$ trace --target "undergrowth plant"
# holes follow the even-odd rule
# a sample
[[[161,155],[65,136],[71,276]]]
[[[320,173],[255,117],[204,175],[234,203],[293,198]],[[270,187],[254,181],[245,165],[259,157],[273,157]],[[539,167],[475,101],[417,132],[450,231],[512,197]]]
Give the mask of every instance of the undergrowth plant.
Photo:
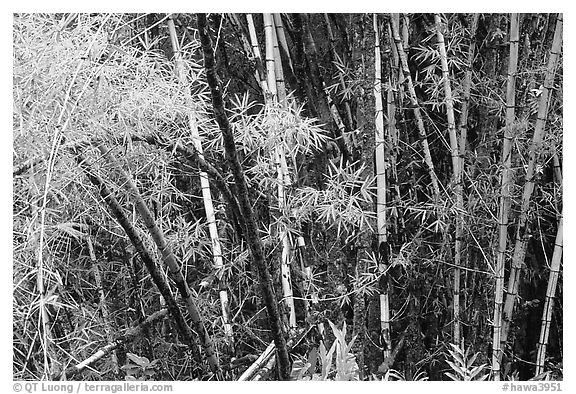
[[[448,353],[452,360],[446,358],[446,361],[453,371],[444,373],[452,380],[457,381],[482,381],[488,378],[489,374],[482,374],[486,367],[486,364],[483,364],[475,366],[474,364],[477,358],[480,353],[478,352],[472,355],[469,347],[465,351],[460,347],[450,343],[451,349],[448,349]]]
[[[346,323],[344,323],[342,329],[338,329],[331,321],[328,321],[335,337],[331,347],[327,351],[323,341],[316,347],[309,352],[306,362],[300,360],[294,363],[291,375],[293,380],[321,380],[350,381],[359,380],[359,370],[356,358],[351,352],[356,336],[347,343],[346,336],[347,330]],[[317,363],[320,366],[321,372],[317,373]]]

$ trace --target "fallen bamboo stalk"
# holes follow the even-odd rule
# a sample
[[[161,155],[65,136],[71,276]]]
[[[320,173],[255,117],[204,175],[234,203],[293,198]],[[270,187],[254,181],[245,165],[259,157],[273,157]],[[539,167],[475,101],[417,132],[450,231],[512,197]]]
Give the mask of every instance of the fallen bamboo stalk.
[[[154,323],[164,318],[168,315],[168,309],[163,309],[154,313],[148,317],[141,323],[137,326],[129,329],[123,336],[109,343],[102,347],[95,353],[86,359],[75,365],[66,369],[63,374],[68,379],[76,375],[117,348],[119,345],[128,343],[140,336],[150,326]]]
[[[250,380],[249,378],[257,372],[270,358],[274,354],[275,346],[274,342],[271,342],[266,349],[258,358],[252,365],[251,364],[238,379],[238,381],[245,381]]]

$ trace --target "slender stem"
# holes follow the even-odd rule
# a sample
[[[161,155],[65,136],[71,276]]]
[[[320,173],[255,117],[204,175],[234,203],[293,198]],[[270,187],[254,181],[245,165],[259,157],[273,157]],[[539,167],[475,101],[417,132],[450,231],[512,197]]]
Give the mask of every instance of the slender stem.
[[[517,66],[519,31],[519,14],[512,14],[510,28],[510,51],[508,71],[508,79],[506,99],[506,125],[504,133],[502,156],[501,194],[498,220],[499,230],[499,244],[497,253],[496,272],[496,281],[494,302],[493,333],[492,370],[494,380],[500,380],[500,373],[503,350],[501,346],[502,324],[502,315],[504,284],[505,257],[507,246],[508,219],[510,209],[511,171],[511,161],[513,133],[512,129],[515,118],[515,85]]]

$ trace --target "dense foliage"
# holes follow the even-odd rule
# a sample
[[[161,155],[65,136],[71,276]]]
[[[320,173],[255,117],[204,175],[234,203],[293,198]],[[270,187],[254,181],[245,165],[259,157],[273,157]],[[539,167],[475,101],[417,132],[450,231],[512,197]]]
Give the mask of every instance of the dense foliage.
[[[562,182],[563,84],[561,38],[562,15],[552,14],[252,14],[121,14],[17,14],[13,22],[13,314],[13,374],[15,379],[152,380],[264,379],[323,380],[458,380],[562,378]],[[249,368],[262,353],[260,370]],[[282,370],[283,362],[292,364],[289,373]]]

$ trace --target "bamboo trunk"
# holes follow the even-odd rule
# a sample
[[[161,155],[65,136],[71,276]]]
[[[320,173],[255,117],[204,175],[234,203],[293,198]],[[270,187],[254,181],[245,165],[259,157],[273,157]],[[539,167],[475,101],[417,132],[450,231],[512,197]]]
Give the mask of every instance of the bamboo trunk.
[[[265,39],[265,59],[267,80],[267,84],[271,94],[274,100],[274,102],[278,102],[278,95],[276,83],[276,72],[274,64],[274,40],[273,34],[274,26],[273,21],[272,14],[263,14],[264,23]]]
[[[510,26],[510,48],[506,102],[506,126],[504,130],[504,136],[502,152],[502,162],[501,193],[498,220],[499,230],[499,243],[495,274],[495,295],[494,299],[493,334],[492,371],[494,380],[500,380],[500,375],[502,355],[502,317],[504,281],[505,257],[507,246],[508,221],[511,197],[510,193],[511,187],[511,169],[512,141],[513,137],[512,130],[515,118],[515,85],[517,66],[519,31],[519,14],[512,14]]]
[[[216,74],[214,54],[208,28],[205,14],[197,14],[197,23],[203,54],[208,84],[210,89],[213,109],[215,117],[223,137],[226,156],[235,180],[240,208],[246,226],[246,240],[251,252],[252,257],[258,272],[262,295],[268,314],[270,328],[278,353],[279,375],[282,380],[290,380],[290,363],[286,343],[268,266],[264,259],[262,248],[262,242],[258,234],[258,229],[248,194],[248,187],[236,148],[233,133],[226,114],[220,86]]]
[[[528,240],[530,236],[529,225],[529,215],[530,201],[535,185],[535,173],[537,157],[541,149],[546,130],[547,114],[551,92],[554,86],[555,72],[562,45],[563,18],[560,14],[557,19],[556,29],[543,85],[543,90],[540,98],[537,119],[532,142],[530,146],[529,157],[521,205],[519,220],[516,230],[514,251],[503,313],[503,323],[501,343],[505,344],[507,339],[508,331],[511,322],[519,284],[522,266],[524,262]]]
[[[249,61],[254,61],[254,77],[256,81],[261,87],[263,92],[267,91],[262,87],[261,82],[264,77],[265,80],[264,69],[260,56],[256,57],[256,50],[259,56],[259,49],[257,45],[255,49],[249,41],[246,35],[245,29],[241,23],[238,14],[230,13],[228,18],[232,24],[234,28],[247,55]],[[253,27],[253,23],[251,18],[251,14],[247,14],[247,19],[249,15]]]
[[[282,107],[286,108],[286,91],[283,76],[283,72],[274,22],[272,14],[264,14],[264,19],[266,43],[266,62],[268,74],[268,82],[269,86],[274,85],[273,92],[275,91],[277,100]],[[281,267],[281,281],[283,292],[284,301],[289,312],[288,321],[289,326],[292,330],[296,328],[296,318],[295,309],[290,271],[291,243],[287,233],[285,229],[279,229],[279,234],[282,244]],[[274,155],[277,172],[277,190],[278,206],[281,214],[284,214],[286,200],[285,191],[287,175],[287,168],[284,150],[280,144],[275,150]]]
[[[425,163],[426,163],[431,180],[435,200],[439,202],[440,200],[440,189],[438,179],[434,167],[428,143],[427,134],[422,117],[421,112],[408,66],[408,60],[399,32],[399,28],[395,14],[392,14],[390,21],[393,36],[400,60],[400,64],[403,70],[405,83],[407,87],[409,99],[417,122],[419,137],[423,150]]]
[[[208,176],[205,171],[200,171],[200,181],[205,211],[211,242],[213,256],[214,266],[217,272],[219,294],[222,318],[226,340],[231,350],[233,346],[234,340],[229,313],[229,300],[223,277],[223,270],[224,266],[221,245],[218,232]],[[192,107],[191,93],[189,89],[182,56],[173,20],[171,15],[168,20],[168,26],[175,59],[176,74],[180,84],[184,87],[187,106],[189,108],[188,113],[188,122],[192,140],[199,157],[203,159],[203,147],[196,120]]]
[[[462,172],[460,168],[461,162],[457,136],[452,93],[446,48],[442,31],[442,22],[440,14],[435,13],[436,34],[440,56],[443,80],[450,144],[453,172],[454,195],[456,203],[456,223],[455,244],[453,278],[453,343],[460,346],[461,326],[460,317],[460,299],[461,255],[463,224],[463,215],[464,209],[462,192]]]
[[[286,56],[290,70],[294,75],[294,70],[286,37],[281,14],[276,13],[272,15],[275,27],[277,38],[280,45],[282,49]]]
[[[181,265],[176,258],[171,248],[166,241],[162,229],[158,227],[154,218],[148,207],[131,177],[123,170],[110,151],[101,144],[97,146],[101,153],[114,168],[122,180],[122,184],[134,202],[138,213],[146,226],[153,240],[162,256],[162,260],[167,268],[169,276],[173,279],[180,294],[185,303],[188,312],[192,320],[194,329],[199,338],[212,372],[218,375],[220,374],[220,368],[218,359],[211,339],[207,331],[202,317],[194,299],[193,294],[186,281],[182,273]]]
[[[253,20],[252,14],[246,14],[248,28],[252,50],[253,55],[256,61],[258,72],[258,79],[265,98],[265,102],[269,102],[271,93],[268,82],[267,82],[265,69],[263,63],[259,45]]]
[[[388,44],[392,54],[392,60],[390,63],[390,69],[388,81],[386,101],[387,101],[387,116],[388,130],[391,146],[390,150],[391,172],[391,179],[395,192],[394,198],[396,207],[393,211],[397,214],[391,215],[394,219],[395,229],[395,234],[403,234],[405,227],[403,214],[399,211],[401,203],[401,196],[400,187],[398,181],[398,173],[397,169],[399,146],[399,135],[400,131],[397,126],[396,119],[396,105],[394,91],[398,90],[398,100],[401,104],[404,99],[402,85],[397,82],[404,80],[402,69],[399,65],[400,63],[397,49],[393,40],[392,32],[390,24],[387,24]]]
[[[166,300],[167,307],[175,322],[177,328],[184,341],[192,350],[196,358],[200,361],[200,357],[196,349],[196,345],[193,340],[193,335],[191,330],[180,310],[173,296],[164,274],[160,269],[156,263],[153,253],[143,241],[138,231],[127,217],[125,212],[112,192],[99,176],[93,173],[90,165],[79,148],[73,151],[74,157],[78,165],[96,188],[117,222],[123,228],[142,260],[159,292]]]
[[[148,317],[137,326],[129,329],[126,334],[116,340],[110,341],[91,356],[77,364],[71,367],[67,368],[63,374],[62,379],[65,378],[69,380],[82,371],[111,352],[115,352],[118,347],[142,336],[148,329],[151,325],[161,319],[164,319],[169,312],[167,309],[161,309]]]
[[[561,262],[563,249],[563,214],[562,212],[558,226],[554,249],[552,260],[551,262],[546,297],[541,322],[541,328],[539,340],[537,346],[536,368],[535,375],[537,376],[544,372],[546,353],[547,346],[556,291],[557,287],[557,283],[561,266]]]
[[[466,226],[464,215],[468,213],[468,209],[464,207],[464,173],[467,140],[468,124],[468,117],[472,80],[473,60],[474,62],[476,34],[479,17],[478,12],[471,15],[470,32],[470,42],[468,50],[467,64],[463,83],[463,87],[461,111],[459,126],[460,132],[459,148],[460,164],[459,168],[460,172],[459,177],[459,192],[457,195],[457,206],[463,208],[457,211],[457,224],[455,233],[456,239],[456,249],[460,250],[463,246],[464,227]],[[468,308],[466,301],[463,309],[472,311],[472,308]],[[465,287],[464,294],[470,294]],[[469,315],[467,321],[474,321]],[[464,286],[467,285],[465,280]]]
[[[375,108],[375,165],[377,192],[376,206],[378,249],[380,251],[387,251],[388,247],[387,218],[386,212],[387,208],[386,193],[387,189],[386,178],[385,144],[384,127],[384,113],[382,95],[382,73],[381,64],[380,43],[377,14],[373,14],[373,25],[375,36],[375,81],[374,86]],[[380,253],[379,272],[383,276],[381,280],[380,308],[381,336],[383,340],[382,346],[384,349],[383,353],[385,358],[389,357],[392,349],[390,334],[390,325],[389,286],[386,272],[388,263],[387,259],[388,253]]]

